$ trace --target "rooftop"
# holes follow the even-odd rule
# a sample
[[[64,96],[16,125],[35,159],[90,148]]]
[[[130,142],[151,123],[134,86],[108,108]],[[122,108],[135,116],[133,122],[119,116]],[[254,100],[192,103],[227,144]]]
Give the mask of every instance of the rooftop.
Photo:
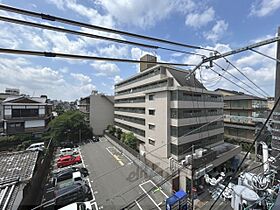
[[[32,178],[38,156],[38,152],[24,151],[19,152],[11,153],[4,153],[0,154],[0,209],[12,209],[13,206],[16,200],[20,203],[21,199],[17,199],[18,192],[23,186],[28,181]]]

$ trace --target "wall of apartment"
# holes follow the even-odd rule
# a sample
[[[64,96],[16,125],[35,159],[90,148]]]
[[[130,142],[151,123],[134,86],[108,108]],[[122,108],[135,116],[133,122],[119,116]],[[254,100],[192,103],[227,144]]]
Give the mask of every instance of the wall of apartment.
[[[114,104],[107,99],[106,96],[104,96],[100,94],[95,94],[97,95],[91,95],[90,98],[90,126],[92,127],[94,135],[103,135],[103,131],[108,127],[106,126],[113,124],[114,120]]]

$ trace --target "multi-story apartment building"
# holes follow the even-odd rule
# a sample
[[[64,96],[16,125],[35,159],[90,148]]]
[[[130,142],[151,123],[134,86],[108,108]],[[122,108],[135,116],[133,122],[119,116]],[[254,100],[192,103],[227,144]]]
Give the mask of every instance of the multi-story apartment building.
[[[223,120],[223,98],[219,93],[212,91],[208,91],[194,76],[188,77],[190,71],[181,70],[171,66],[150,64],[149,66],[141,65],[139,73],[115,85],[115,101],[114,122],[115,126],[126,132],[133,132],[138,140],[140,154],[144,156],[149,160],[164,169],[168,167],[168,162],[170,158],[180,161],[184,159],[186,155],[190,154],[192,145],[196,148],[214,148],[224,144],[223,133],[224,133]],[[238,146],[228,144],[228,148],[218,152],[221,157],[215,156],[216,162],[211,161],[213,168],[231,158],[241,151]],[[140,60],[149,61],[156,61],[156,58],[149,58],[145,57]],[[190,174],[185,175],[190,179]],[[205,161],[204,166],[208,163]]]
[[[108,125],[112,125],[114,120],[114,100],[113,96],[109,96],[104,94],[99,93],[96,91],[92,91],[91,95],[80,99],[79,104],[79,110],[83,113],[85,114],[86,121],[88,122],[93,131],[94,136],[95,135],[103,135],[104,131],[107,127]]]
[[[11,96],[5,99],[2,104],[3,106],[4,130],[4,132],[8,135],[16,134],[20,133],[24,133],[41,134],[46,130],[48,122],[51,120],[51,115],[52,107],[49,103],[48,105],[46,96],[38,97],[31,97],[22,95],[24,96]]]
[[[225,131],[224,134],[226,138],[232,139],[239,142],[245,142],[250,143],[254,141],[256,130],[256,124],[264,122],[267,115],[268,107],[267,99],[254,96],[235,91],[228,90],[222,89],[215,90],[223,95],[224,95],[224,127]]]

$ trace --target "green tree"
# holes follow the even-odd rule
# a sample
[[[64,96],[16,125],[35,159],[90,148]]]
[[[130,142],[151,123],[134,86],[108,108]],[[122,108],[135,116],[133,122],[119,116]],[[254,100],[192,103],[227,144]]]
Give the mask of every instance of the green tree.
[[[115,135],[116,130],[115,126],[111,125],[109,125],[108,128],[108,130],[111,135]]]
[[[130,147],[135,150],[137,149],[137,139],[132,132],[128,132],[130,133],[126,133],[125,137],[126,136],[124,143],[128,145]]]
[[[123,142],[125,142],[126,138],[126,133],[124,131],[121,135],[120,141],[121,140]]]
[[[91,129],[86,122],[85,119],[84,115],[79,111],[68,111],[53,119],[49,124],[49,128],[50,128],[47,134],[48,136],[53,138],[54,142],[58,143],[62,141],[64,141],[79,142],[80,136],[81,133],[81,140],[84,139],[90,138],[94,135],[93,134]]]
[[[117,128],[116,131],[116,136],[120,141],[121,137],[122,133],[123,133],[121,129],[119,128]]]

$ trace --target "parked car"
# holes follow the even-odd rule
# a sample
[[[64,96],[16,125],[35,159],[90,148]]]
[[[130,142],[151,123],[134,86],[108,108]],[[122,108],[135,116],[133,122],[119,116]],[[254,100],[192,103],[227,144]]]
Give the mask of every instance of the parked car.
[[[91,206],[90,202],[75,202],[77,203],[73,203],[66,206],[58,209],[59,210],[92,210],[92,206]]]
[[[44,146],[44,142],[39,142],[41,143],[35,143],[30,145],[26,150],[31,151],[43,151],[45,147]]]
[[[59,189],[57,189],[54,191],[55,199],[55,205],[61,207],[65,206],[74,202],[81,202],[88,201],[92,200],[93,197],[89,186],[83,182],[75,182],[75,183]]]
[[[79,163],[83,162],[82,161],[80,156],[67,155],[67,156],[60,157],[57,161],[57,167],[64,167],[72,165]]]
[[[89,174],[88,170],[86,168],[82,167],[70,167],[72,168],[67,168],[54,174],[53,175],[53,179],[57,179],[58,182],[61,181],[72,178],[73,177],[73,173],[76,172],[80,172],[82,176],[83,177],[87,177]]]
[[[74,149],[68,148],[62,148],[64,149],[60,149],[60,156],[74,155],[79,153],[77,149],[75,147]]]

